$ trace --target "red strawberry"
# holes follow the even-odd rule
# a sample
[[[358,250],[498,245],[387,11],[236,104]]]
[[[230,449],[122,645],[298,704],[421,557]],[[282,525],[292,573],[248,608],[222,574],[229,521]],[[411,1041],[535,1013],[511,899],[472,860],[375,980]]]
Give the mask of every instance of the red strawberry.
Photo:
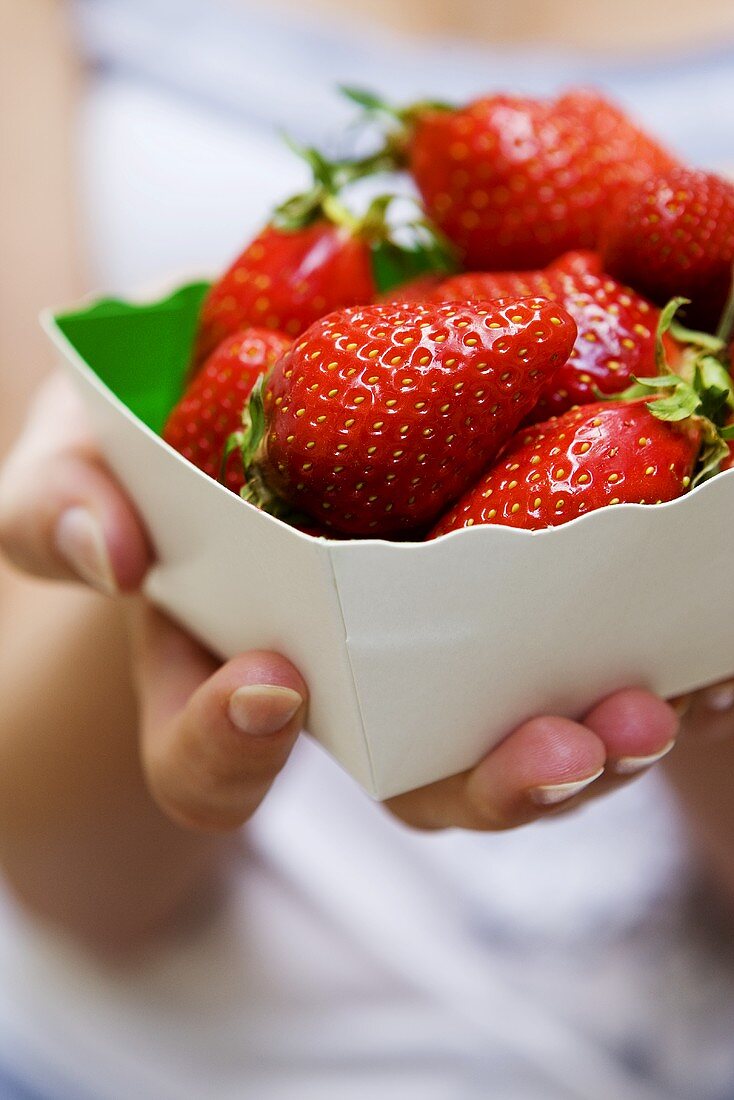
[[[219,479],[224,448],[229,436],[242,426],[242,413],[254,385],[260,375],[270,370],[275,362],[290,346],[291,341],[281,333],[252,328],[228,337],[213,353],[188,387],[184,395],[171,413],[162,433],[165,440],[191,462],[213,478]],[[233,492],[239,492],[244,483],[241,460],[234,454],[227,465],[225,483]]]
[[[563,415],[516,434],[500,460],[436,525],[429,537],[434,538],[460,528],[480,524],[495,524],[533,530],[560,525],[595,509],[618,503],[658,503],[679,497],[690,485],[705,433],[702,421],[694,417],[675,423],[658,419],[649,409],[647,398],[617,403],[600,403],[570,410]]]
[[[687,315],[689,321],[711,329],[715,327],[724,306],[731,281],[734,258],[734,186],[713,174],[679,168],[644,183],[622,202],[614,204],[609,213],[601,244],[604,268],[661,304],[673,295],[681,295],[692,300]]]
[[[546,273],[554,272],[576,275],[601,275],[603,271],[600,255],[596,252],[585,250],[577,250],[563,254],[546,267]]]
[[[435,273],[427,273],[410,280],[380,296],[380,301],[388,303],[401,304],[419,301],[437,300],[435,291],[440,288],[446,277],[445,273],[441,274]]]
[[[555,107],[559,113],[573,118],[579,122],[598,152],[600,172],[604,175],[604,190],[609,193],[616,190],[618,185],[636,185],[656,174],[667,171],[677,163],[670,153],[641,129],[619,106],[590,88],[576,88],[564,93],[556,100]]]
[[[399,119],[403,134],[389,138],[385,154],[408,164],[430,216],[458,249],[468,267],[497,270],[541,267],[566,250],[595,247],[605,206],[619,190],[674,165],[673,159],[612,104],[594,93],[571,91],[556,101],[506,95],[487,96],[458,109],[419,104],[393,112],[367,94],[349,93],[370,110],[381,109]]]
[[[263,326],[295,336],[324,314],[340,306],[369,302],[375,297],[376,289],[372,271],[369,241],[353,234],[349,230],[322,219],[312,224],[292,230],[269,225],[252,242],[210,291],[202,309],[196,355],[198,362],[232,332],[251,325]]]
[[[578,263],[564,256],[561,261],[544,270],[520,273],[482,273],[459,275],[442,283],[433,298],[461,300],[472,298],[488,299],[514,296],[537,295],[559,302],[577,322],[578,334],[571,356],[544,388],[528,420],[534,422],[559,414],[575,405],[587,404],[598,399],[597,389],[606,394],[620,393],[634,378],[656,374],[655,335],[660,312],[634,292],[605,275],[569,273]],[[676,365],[679,357],[679,346],[669,333],[663,339],[669,362]],[[569,258],[587,254],[571,253]]]
[[[559,305],[533,298],[490,303],[375,305],[336,312],[313,325],[274,368],[264,388],[265,429],[261,440],[254,431],[243,449],[246,462],[258,450],[251,465],[253,483],[261,480],[285,502],[342,532],[359,535],[396,535],[428,524],[479,475],[535,403],[540,388],[570,353],[576,333],[575,323]]]

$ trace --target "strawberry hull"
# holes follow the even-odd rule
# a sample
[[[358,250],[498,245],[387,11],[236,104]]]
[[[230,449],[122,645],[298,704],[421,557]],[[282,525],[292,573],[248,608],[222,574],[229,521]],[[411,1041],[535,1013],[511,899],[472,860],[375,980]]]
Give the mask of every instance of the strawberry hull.
[[[297,664],[312,687],[308,730],[372,796],[382,799],[470,767],[519,722],[537,713],[552,712],[576,717],[601,696],[625,685],[644,684],[669,697],[730,676],[734,668],[734,590],[728,582],[734,533],[734,470],[718,476],[681,499],[659,506],[622,505],[603,509],[558,528],[532,532],[489,526],[460,530],[428,544],[325,540],[308,536],[251,507],[189,464],[157,435],[183,385],[198,307],[206,287],[188,286],[163,301],[139,306],[105,301],[43,321],[85,402],[106,458],[146,521],[159,560],[147,582],[149,596],[223,658],[252,647],[279,650]]]

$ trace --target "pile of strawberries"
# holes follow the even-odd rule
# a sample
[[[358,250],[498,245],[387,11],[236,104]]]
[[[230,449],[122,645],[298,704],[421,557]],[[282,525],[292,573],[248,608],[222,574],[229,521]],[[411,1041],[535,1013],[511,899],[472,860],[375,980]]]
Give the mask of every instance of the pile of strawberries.
[[[305,150],[314,175],[311,190],[286,202],[210,291],[202,309],[189,387],[163,430],[166,440],[192,462],[242,496],[316,536],[424,539],[476,524],[501,524],[533,530],[558,525],[607,504],[667,502],[734,462],[727,442],[734,434],[734,384],[730,381],[734,247],[734,187],[719,177],[684,166],[606,99],[593,91],[572,91],[550,101],[495,94],[458,108],[429,102],[395,109],[364,92],[348,92],[379,123],[384,142],[371,157],[328,163],[314,150]],[[380,196],[357,218],[343,197],[357,179],[385,171],[410,173],[423,206],[409,226],[391,226],[392,195]]]

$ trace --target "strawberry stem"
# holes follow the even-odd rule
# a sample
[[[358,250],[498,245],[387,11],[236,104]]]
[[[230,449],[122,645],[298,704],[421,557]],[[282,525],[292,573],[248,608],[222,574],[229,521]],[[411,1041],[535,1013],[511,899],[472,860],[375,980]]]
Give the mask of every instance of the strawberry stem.
[[[449,112],[456,109],[456,105],[444,101],[425,99],[400,107],[389,103],[368,90],[342,85],[339,89],[344,96],[363,109],[366,118],[378,118],[387,124],[387,131],[384,136],[385,145],[374,156],[381,165],[380,169],[398,170],[406,167],[411,133],[417,119],[423,114],[440,111]],[[370,157],[364,163],[369,163]]]
[[[682,297],[677,297],[670,300],[662,310],[660,314],[656,331],[655,346],[655,352],[656,366],[661,374],[669,370],[663,337],[670,329],[673,324],[676,312],[683,306],[689,304],[689,299]]]
[[[312,175],[312,185],[305,191],[289,198],[276,207],[271,218],[272,224],[279,228],[294,231],[307,226],[322,218],[326,219],[351,231],[355,231],[357,219],[338,199],[339,192],[349,184],[393,165],[380,153],[361,159],[328,160],[314,147],[301,145],[285,133],[283,138],[291,150],[309,165]]]
[[[725,348],[732,342],[734,334],[734,265],[732,271],[732,278],[729,293],[716,333],[716,337]]]
[[[673,323],[677,309],[688,303],[686,299],[675,298],[661,311],[656,334],[656,361],[661,374],[652,378],[634,378],[634,384],[613,399],[628,400],[652,394],[655,398],[646,405],[651,413],[660,420],[676,423],[693,418],[701,424],[703,436],[696,475],[692,482],[693,487],[716,473],[729,452],[726,441],[734,436],[734,428],[725,427],[724,423],[734,405],[734,383],[722,359],[726,347],[718,337],[689,331]],[[689,358],[684,377],[671,371],[667,362],[663,335],[670,330],[678,338],[685,336],[694,355]]]
[[[368,90],[346,85],[341,85],[338,90],[347,98],[370,114],[377,115],[384,115],[394,122],[401,124],[411,123],[418,114],[428,111],[452,111],[456,109],[456,105],[445,101],[428,99],[417,101],[404,107],[397,107]]]

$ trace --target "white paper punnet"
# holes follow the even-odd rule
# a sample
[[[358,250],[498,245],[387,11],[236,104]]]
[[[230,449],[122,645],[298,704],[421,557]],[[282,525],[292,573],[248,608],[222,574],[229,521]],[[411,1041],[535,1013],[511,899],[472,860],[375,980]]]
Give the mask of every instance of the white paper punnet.
[[[734,471],[719,475],[677,501],[657,506],[621,505],[597,511],[560,527],[533,533],[490,525],[464,529],[429,543],[397,544],[377,540],[338,542],[314,539],[253,508],[197,470],[142,423],[102,384],[47,315],[44,322],[82,395],[106,459],[141,512],[159,561],[146,582],[149,596],[224,659],[251,648],[276,650],[295,662],[311,687],[309,731],[374,797],[382,799],[469,768],[521,721],[543,712],[575,717],[614,689],[641,684],[669,698],[731,675],[734,665]]]

